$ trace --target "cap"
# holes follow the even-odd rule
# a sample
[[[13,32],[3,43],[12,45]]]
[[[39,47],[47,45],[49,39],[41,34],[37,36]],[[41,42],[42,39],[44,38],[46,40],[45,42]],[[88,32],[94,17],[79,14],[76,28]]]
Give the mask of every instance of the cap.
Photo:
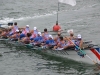
[[[79,38],[80,40],[81,36],[80,33],[79,35],[78,33],[77,38]]]
[[[16,30],[16,32],[19,32],[19,30]]]
[[[41,32],[39,32],[38,33],[41,37]]]
[[[71,29],[67,31],[69,34],[73,33],[73,29]]]
[[[29,27],[29,25],[26,25],[26,27]]]
[[[35,30],[37,30],[37,27],[32,28]]]
[[[53,39],[53,36],[52,35],[48,35],[50,36],[48,37]]]

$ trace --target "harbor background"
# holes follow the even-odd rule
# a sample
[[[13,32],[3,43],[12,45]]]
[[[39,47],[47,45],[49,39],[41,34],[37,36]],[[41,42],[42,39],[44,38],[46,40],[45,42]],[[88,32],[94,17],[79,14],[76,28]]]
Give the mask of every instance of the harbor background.
[[[0,75],[99,75],[97,72],[96,74],[94,70],[94,66],[89,64],[85,64],[81,62],[78,62],[67,59],[63,59],[60,61],[56,60],[59,58],[54,57],[52,58],[56,58],[52,60],[49,56],[47,57],[48,56],[43,57],[42,55],[38,55],[38,54],[25,51],[18,51],[15,49],[11,49],[2,44],[0,44],[0,47],[6,47],[4,48],[0,48],[0,54],[1,52],[2,56],[0,56]],[[6,24],[9,22],[17,22],[19,27],[25,27],[27,24],[31,26],[30,27],[32,30],[35,25],[37,27],[39,31],[43,31],[44,28],[48,28],[49,31],[51,31],[53,26],[56,22],[57,18],[58,2],[58,0],[0,0],[0,24]],[[82,35],[83,40],[87,40],[91,41],[95,44],[96,44],[100,45],[100,38],[99,40],[100,34],[100,11],[100,1],[98,0],[75,0],[77,1],[77,5],[73,7],[69,5],[59,3],[59,16],[58,21],[63,30],[64,30],[67,32],[68,29],[73,29],[75,34],[75,35],[80,34]],[[68,33],[64,33],[64,35],[68,35]],[[90,61],[92,62],[91,59]],[[71,63],[72,62],[74,63]]]

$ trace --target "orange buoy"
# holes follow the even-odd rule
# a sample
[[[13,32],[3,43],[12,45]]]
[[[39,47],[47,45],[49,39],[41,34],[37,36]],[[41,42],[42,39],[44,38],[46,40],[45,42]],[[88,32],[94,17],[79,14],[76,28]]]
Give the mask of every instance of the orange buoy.
[[[58,25],[58,22],[55,23],[57,24],[53,26],[53,31],[58,31],[62,28]]]

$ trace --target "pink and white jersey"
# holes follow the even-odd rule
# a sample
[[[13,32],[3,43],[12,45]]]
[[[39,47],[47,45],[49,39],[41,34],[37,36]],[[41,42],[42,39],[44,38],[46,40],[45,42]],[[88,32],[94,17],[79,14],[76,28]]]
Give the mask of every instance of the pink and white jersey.
[[[43,38],[45,42],[47,39],[48,41],[49,35],[48,33],[44,33],[44,34]]]
[[[26,34],[30,32],[30,29],[29,28],[25,28],[22,32],[24,34]]]
[[[15,31],[18,30],[18,26],[14,26],[12,30],[13,33],[17,32]]]

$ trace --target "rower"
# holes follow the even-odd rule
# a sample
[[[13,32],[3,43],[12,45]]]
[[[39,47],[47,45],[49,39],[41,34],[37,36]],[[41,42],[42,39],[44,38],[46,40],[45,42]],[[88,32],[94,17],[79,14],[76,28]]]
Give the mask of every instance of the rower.
[[[61,28],[59,24],[58,26],[58,21],[56,21],[56,25],[53,26],[53,31],[59,31]]]
[[[68,38],[72,40],[76,39],[75,38],[74,34],[73,29],[71,29],[67,31],[69,33],[69,37]]]
[[[57,45],[56,47],[55,45],[53,49],[55,50],[58,49],[63,50],[66,46],[67,48],[67,44],[62,36],[59,37],[60,41]]]
[[[82,48],[83,42],[82,38],[80,34],[79,35],[78,33],[77,38],[75,42],[76,46],[79,46],[77,47]],[[76,49],[77,49],[77,48],[76,47]]]
[[[2,31],[0,35],[0,37],[4,38],[8,38],[8,35],[9,33],[7,29],[6,29]]]
[[[21,41],[22,42],[26,44],[29,44],[30,43],[30,39],[31,33],[27,33],[26,37],[23,37]]]
[[[34,33],[34,30],[32,30],[30,31],[31,35],[30,38],[31,42],[34,42],[34,38],[38,37],[36,36],[38,35]]]
[[[15,21],[14,26],[10,26],[8,29],[10,30],[9,35],[10,36],[11,36],[17,31],[15,30],[19,30],[17,25],[17,21],[16,23]]]
[[[45,43],[47,47],[52,48],[54,47],[56,43],[55,42],[52,35],[49,35],[49,39],[48,40],[47,39]]]
[[[34,31],[34,33],[37,37],[38,33],[37,27],[34,27],[33,29]]]
[[[15,34],[14,34],[11,36],[10,37],[11,40],[14,41],[18,41],[20,36],[19,30],[16,30]]]
[[[48,40],[49,36],[49,34],[47,30],[47,28],[45,28],[43,34],[42,34],[44,42],[47,40]]]
[[[14,34],[16,31],[17,30],[19,30],[17,24],[17,22],[15,22],[13,27],[12,30]]]
[[[76,37],[74,35],[73,29],[71,29],[67,31],[69,33],[69,36],[68,37],[67,36],[65,38],[66,41],[68,41],[68,43],[69,45],[74,47],[73,43],[75,43]],[[72,42],[74,42],[72,43]]]
[[[39,33],[38,31],[38,35],[33,39],[33,43],[35,46],[39,46],[40,48],[42,41],[43,43],[43,38],[40,31]]]
[[[24,27],[21,34],[20,35],[20,39],[21,39],[27,35],[27,33],[29,33],[30,32],[29,25],[26,25],[25,29]]]
[[[62,35],[59,33],[58,34],[54,39],[54,40],[57,45],[60,41],[60,38],[58,38]]]
[[[22,31],[23,34],[26,34],[30,32],[29,25],[26,25],[26,26]]]

